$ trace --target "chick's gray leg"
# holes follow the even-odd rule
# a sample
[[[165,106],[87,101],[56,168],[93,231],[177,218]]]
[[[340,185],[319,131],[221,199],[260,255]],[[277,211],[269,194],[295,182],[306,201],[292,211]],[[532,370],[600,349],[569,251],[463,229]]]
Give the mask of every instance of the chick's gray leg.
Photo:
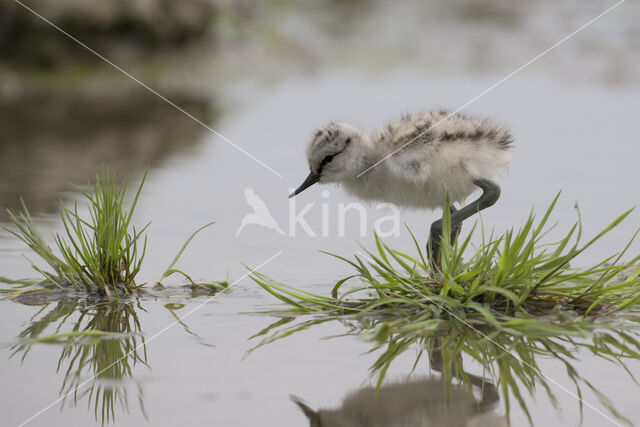
[[[483,192],[479,198],[473,202],[457,210],[451,206],[451,242],[453,245],[461,229],[462,222],[471,216],[495,204],[500,195],[500,188],[497,184],[490,180],[484,179],[475,179],[474,184],[481,188]],[[436,267],[440,267],[441,256],[440,249],[440,245],[442,233],[442,219],[436,221],[431,225],[430,234],[427,246],[427,254],[431,263]]]

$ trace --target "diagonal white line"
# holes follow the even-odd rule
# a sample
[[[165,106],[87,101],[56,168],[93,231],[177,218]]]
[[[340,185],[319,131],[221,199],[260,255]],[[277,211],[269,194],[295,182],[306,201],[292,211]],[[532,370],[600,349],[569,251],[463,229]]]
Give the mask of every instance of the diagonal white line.
[[[441,123],[468,106],[509,79],[548,53],[574,36],[579,32],[586,28],[602,17],[621,5],[626,0],[620,0],[619,2],[610,7],[594,18],[590,20],[574,31],[563,38],[559,41],[537,55],[492,85],[487,88],[471,99],[418,135],[356,176],[358,179],[366,173],[400,151],[412,142],[419,138]]]
[[[559,388],[609,421],[617,426],[622,427],[622,425],[590,403],[586,401],[563,385],[546,374],[536,367],[525,361],[516,354],[501,344],[498,343],[488,336],[437,302],[428,296],[423,294],[425,298],[449,314],[468,327],[500,348],[508,354],[518,360],[521,364],[525,365],[539,374]],[[419,292],[418,290],[414,288],[415,292]]]
[[[283,176],[272,168],[224,136],[211,127],[200,120],[140,80],[105,57],[58,26],[23,3],[19,0],[12,0],[60,32],[120,72],[137,83],[144,88],[164,101],[196,122],[219,138],[231,145],[245,155],[258,163],[265,168],[282,179]]]
[[[242,276],[231,283],[225,288],[202,303],[198,305],[182,316],[178,318],[167,326],[157,332],[147,340],[138,345],[123,356],[99,372],[84,381],[77,386],[48,405],[21,423],[19,427],[23,426],[30,422],[67,397],[70,394],[75,392],[91,382],[102,373],[109,369],[114,365],[149,343],[162,334],[210,302],[216,297],[230,289],[234,285],[276,258],[281,255],[284,251],[279,251],[256,267],[250,270]]]

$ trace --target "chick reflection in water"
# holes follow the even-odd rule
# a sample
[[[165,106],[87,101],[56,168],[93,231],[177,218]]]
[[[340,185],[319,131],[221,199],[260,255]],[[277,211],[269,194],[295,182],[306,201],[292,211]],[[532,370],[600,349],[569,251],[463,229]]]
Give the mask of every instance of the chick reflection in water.
[[[462,385],[451,385],[448,391],[444,379],[426,378],[397,383],[390,383],[382,386],[376,391],[376,387],[367,387],[354,391],[345,398],[338,409],[322,409],[315,411],[297,398],[292,398],[308,418],[312,427],[426,427],[430,426],[465,427],[500,427],[509,425],[504,417],[492,411],[499,401],[499,395],[494,385],[475,376],[469,374],[470,381],[473,385],[474,391]],[[474,392],[478,392],[480,397],[476,398]]]

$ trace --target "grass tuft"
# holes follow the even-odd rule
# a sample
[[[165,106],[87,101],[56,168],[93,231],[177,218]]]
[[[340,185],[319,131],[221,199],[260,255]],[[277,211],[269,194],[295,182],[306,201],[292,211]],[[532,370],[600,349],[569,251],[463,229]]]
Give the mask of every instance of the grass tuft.
[[[86,191],[78,187],[73,187],[86,199],[87,216],[81,216],[77,201],[71,208],[61,203],[61,219],[64,230],[63,234],[55,233],[53,237],[58,256],[46,242],[31,216],[25,203],[22,200],[22,211],[17,215],[8,210],[9,217],[15,228],[1,227],[22,241],[41,259],[48,265],[50,269],[43,269],[30,260],[32,267],[42,275],[45,282],[61,288],[69,286],[90,291],[96,290],[102,295],[120,297],[131,293],[141,286],[136,284],[135,279],[140,270],[146,253],[147,241],[146,231],[150,223],[138,229],[132,223],[132,218],[147,176],[146,171],[131,202],[127,203],[127,179],[117,182],[104,167]],[[168,268],[162,276],[161,280],[175,273],[183,274],[191,283],[195,283],[187,274],[174,268],[176,263],[192,239],[201,231],[214,223],[209,223],[195,231],[184,244]]]
[[[626,211],[585,244],[581,243],[581,226],[580,217],[559,241],[548,243],[542,241],[549,230],[548,221],[558,199],[557,195],[539,221],[532,212],[519,230],[512,229],[499,236],[484,237],[479,247],[469,258],[464,257],[476,227],[466,237],[451,245],[448,230],[443,231],[441,265],[438,269],[425,260],[425,255],[414,236],[418,256],[412,256],[391,248],[376,235],[376,251],[365,250],[367,259],[359,255],[352,260],[333,254],[329,254],[351,265],[356,273],[337,282],[329,296],[322,296],[290,287],[259,273],[252,274],[252,279],[274,296],[292,308],[287,312],[385,316],[393,320],[393,331],[411,330],[415,332],[434,319],[456,320],[472,325],[489,326],[514,334],[548,336],[570,330],[578,320],[569,324],[553,319],[557,313],[570,314],[579,320],[606,315],[640,306],[640,256],[622,261],[636,234],[619,253],[605,258],[592,267],[581,269],[572,268],[570,264],[574,258],[591,246],[626,218],[631,211]],[[340,294],[344,284],[358,278],[361,283]],[[449,213],[445,212],[445,228],[449,228]]]

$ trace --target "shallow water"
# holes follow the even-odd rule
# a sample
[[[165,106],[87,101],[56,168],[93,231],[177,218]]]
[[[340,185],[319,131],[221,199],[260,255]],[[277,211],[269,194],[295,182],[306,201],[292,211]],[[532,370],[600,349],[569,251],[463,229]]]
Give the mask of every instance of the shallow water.
[[[266,13],[253,20],[241,40],[182,61],[167,60],[168,75],[155,81],[185,108],[282,175],[277,176],[176,111],[135,86],[120,90],[118,76],[99,77],[96,91],[67,94],[66,89],[39,90],[36,98],[4,89],[0,149],[0,206],[15,209],[22,194],[41,227],[59,230],[57,199],[74,200],[67,182],[84,183],[105,163],[123,175],[131,171],[133,186],[148,166],[149,174],[135,223],[151,222],[148,255],[141,274],[143,282],[156,280],[192,230],[211,220],[217,223],[195,239],[178,266],[199,279],[222,280],[229,274],[233,288],[215,297],[189,295],[176,277],[164,283],[176,292],[143,297],[119,309],[95,307],[81,298],[30,305],[0,299],[0,340],[2,344],[0,405],[5,425],[18,425],[42,411],[29,425],[100,425],[105,404],[94,406],[97,392],[116,398],[109,418],[121,425],[193,425],[208,422],[224,425],[305,425],[305,417],[288,395],[299,396],[312,408],[338,408],[346,395],[371,383],[368,370],[378,354],[366,354],[373,344],[350,336],[322,339],[347,332],[341,322],[328,322],[247,353],[259,340],[249,338],[278,319],[249,313],[271,307],[276,301],[246,277],[243,264],[256,267],[280,253],[259,270],[283,282],[325,294],[350,268],[318,250],[350,255],[359,250],[358,242],[371,248],[371,238],[360,236],[356,215],[347,217],[345,236],[339,236],[336,216],[339,204],[351,201],[339,188],[311,189],[295,200],[297,211],[314,202],[306,218],[317,237],[308,236],[300,226],[290,231],[287,193],[305,177],[304,144],[314,128],[330,120],[346,120],[371,130],[406,111],[444,107],[457,108],[610,5],[603,2],[532,2],[512,9],[490,3],[495,9],[486,15],[471,0],[458,8],[434,1],[425,7],[411,1],[395,10],[381,2],[355,2],[350,6],[328,6],[319,11],[309,4]],[[622,211],[638,204],[638,150],[636,117],[640,104],[637,5],[627,3],[468,107],[464,111],[493,117],[511,128],[516,138],[512,165],[499,179],[503,190],[499,204],[482,214],[485,228],[500,230],[521,224],[532,208],[543,210],[559,189],[563,191],[554,219],[559,222],[557,236],[575,221],[574,201],[580,203],[585,236],[594,235]],[[580,415],[574,387],[560,360],[539,358],[539,367],[549,379],[561,411],[554,409],[542,387],[525,399],[535,425],[579,425]],[[640,418],[639,389],[625,370],[584,350],[572,366],[615,404],[615,409],[632,422]],[[73,346],[39,342],[19,350],[21,333],[51,320],[42,334],[54,334],[65,313],[69,314],[59,332],[70,331],[77,320],[110,319],[119,328],[133,325],[134,331],[117,339],[82,338]],[[21,244],[0,230],[0,275],[15,278],[33,277]],[[577,261],[585,266],[621,249],[640,221],[635,212],[623,224]],[[262,198],[285,235],[250,224],[237,235],[243,216],[251,211],[244,198],[247,186]],[[435,213],[402,212],[402,219],[423,241]],[[135,363],[130,356],[96,381],[94,371],[145,338]],[[404,381],[414,362],[414,350],[396,359],[387,376],[391,382]],[[581,426],[616,425],[587,406]],[[411,253],[411,238],[404,230],[388,244]],[[529,425],[521,407],[512,403],[511,425]],[[367,210],[366,235],[371,235],[374,220],[385,214],[371,205]],[[506,412],[502,401],[489,411],[495,419],[473,421],[490,426]],[[609,415],[593,392],[584,388],[584,400]],[[438,378],[424,359],[416,370],[421,377]],[[73,355],[84,349],[97,357],[80,365]],[[330,213],[326,236],[321,235],[323,207]],[[406,23],[407,17],[430,24],[424,30]],[[629,372],[640,373],[639,361],[628,362]],[[75,385],[80,385],[77,403],[73,400]],[[629,253],[639,253],[640,244],[634,243]],[[59,397],[71,391],[62,408]],[[468,368],[479,375],[481,368],[472,364]],[[180,325],[175,318],[190,313]]]

